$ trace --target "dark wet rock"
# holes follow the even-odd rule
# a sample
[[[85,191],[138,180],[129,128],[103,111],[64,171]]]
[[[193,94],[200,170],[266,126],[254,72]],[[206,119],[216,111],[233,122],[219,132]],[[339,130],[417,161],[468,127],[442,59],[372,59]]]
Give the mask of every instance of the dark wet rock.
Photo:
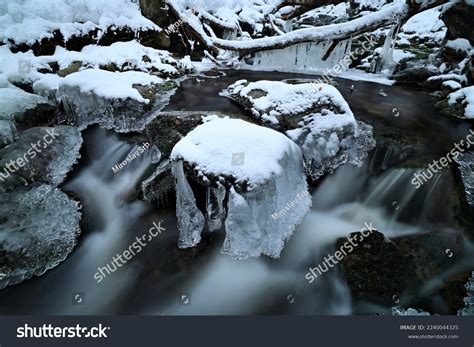
[[[80,231],[79,224],[80,216],[78,204],[70,199],[58,189],[48,185],[41,185],[30,189],[26,188],[19,188],[12,192],[5,192],[0,188],[0,244],[0,289],[19,283],[35,275],[40,276],[48,270],[53,268],[66,259],[75,246]]]
[[[447,37],[448,40],[452,40],[460,38],[467,38],[474,46],[474,30],[471,29],[474,28],[474,6],[468,4],[464,1],[460,1],[455,4],[451,6],[442,14],[441,18],[444,22],[448,28]]]
[[[387,306],[394,306],[394,297],[404,299],[404,295],[416,293],[422,285],[437,275],[441,274],[443,270],[462,257],[463,249],[463,237],[461,233],[445,230],[416,235],[388,239],[381,233],[376,231],[364,239],[361,233],[352,233],[352,240],[361,240],[358,246],[341,261],[343,271],[354,299],[358,301],[371,301]],[[340,248],[348,239],[339,239],[336,244],[336,249]]]
[[[79,71],[82,66],[82,63],[78,61],[72,63],[67,67],[58,71],[57,70],[57,75],[61,77],[66,77],[66,76],[78,71]]]
[[[454,104],[450,104],[447,99],[443,99],[436,103],[436,107],[439,108],[440,112],[448,116],[451,116],[463,119],[465,118],[464,113],[464,107],[459,103]]]
[[[4,188],[14,189],[18,186],[20,181],[24,185],[31,184],[38,182],[56,186],[62,183],[68,173],[71,169],[73,165],[80,156],[79,152],[82,144],[82,138],[78,129],[70,126],[58,126],[53,128],[38,127],[25,130],[14,143],[0,150],[0,172],[1,176],[4,181],[0,183]]]
[[[169,11],[165,0],[139,0],[142,15],[149,19],[162,28],[166,28],[170,24],[169,15]]]
[[[424,66],[414,65],[408,64],[400,67],[392,78],[398,82],[410,84],[421,84],[429,78],[435,75],[435,71],[432,69]]]

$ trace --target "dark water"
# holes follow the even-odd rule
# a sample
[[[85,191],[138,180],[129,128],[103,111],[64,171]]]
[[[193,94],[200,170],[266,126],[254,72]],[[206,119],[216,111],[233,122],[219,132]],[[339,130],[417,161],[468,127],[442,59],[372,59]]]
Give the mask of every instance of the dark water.
[[[440,157],[449,151],[454,143],[465,136],[469,128],[467,123],[440,115],[434,107],[435,98],[426,92],[399,86],[386,86],[374,83],[338,80],[338,88],[345,97],[357,118],[374,126],[377,132],[388,136],[405,137],[416,144],[414,153],[402,163],[391,160],[395,151],[379,145],[362,168],[344,167],[319,182],[313,193],[314,208],[296,231],[278,261],[265,258],[237,261],[218,253],[223,239],[223,234],[206,234],[198,248],[180,251],[177,247],[178,234],[173,206],[157,208],[136,200],[134,192],[140,181],[154,166],[148,153],[114,175],[110,168],[140,144],[127,143],[113,134],[97,128],[84,131],[85,145],[80,165],[63,187],[82,198],[84,209],[83,235],[77,248],[65,262],[43,276],[0,291],[0,314],[7,314],[328,314],[387,313],[390,307],[381,307],[368,302],[353,302],[345,280],[338,268],[330,271],[315,284],[309,284],[304,278],[308,268],[317,264],[324,252],[330,252],[337,238],[361,229],[365,222],[371,222],[389,237],[410,234],[418,234],[431,230],[453,229],[465,233],[454,220],[451,205],[457,203],[455,177],[449,172],[441,173],[418,192],[409,182],[414,171],[406,164],[415,157],[424,162]],[[300,74],[242,71],[227,71],[227,76],[216,78],[197,77],[183,81],[166,110],[242,112],[240,108],[229,99],[219,96],[219,92],[239,79],[254,81],[264,79],[275,80],[312,78]],[[147,244],[142,251],[124,266],[97,283],[93,277],[99,267],[105,266],[116,254],[124,251],[138,237],[160,220],[166,230]],[[466,255],[438,272],[441,279],[447,273],[457,274],[474,267],[470,243],[466,241]],[[446,305],[433,305],[433,310],[441,306],[437,313],[447,313]],[[440,295],[426,289],[429,296],[438,299]],[[76,298],[78,294],[82,299],[80,304]],[[381,90],[389,96],[380,96]],[[411,296],[422,295],[414,291]]]

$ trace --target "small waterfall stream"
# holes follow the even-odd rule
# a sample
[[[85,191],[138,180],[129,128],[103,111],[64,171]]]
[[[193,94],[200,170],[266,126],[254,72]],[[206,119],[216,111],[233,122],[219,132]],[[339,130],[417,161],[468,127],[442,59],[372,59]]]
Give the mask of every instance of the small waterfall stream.
[[[451,222],[440,212],[440,187],[447,185],[444,174],[434,177],[422,189],[416,190],[410,182],[414,169],[396,166],[397,148],[378,146],[363,168],[344,166],[319,181],[312,192],[314,206],[287,244],[280,259],[262,258],[237,261],[219,253],[222,234],[205,235],[201,246],[188,251],[177,250],[178,235],[174,208],[156,208],[135,198],[136,185],[151,172],[153,153],[149,150],[114,175],[111,168],[141,145],[138,141],[134,144],[98,128],[89,128],[83,132],[85,143],[82,161],[62,189],[76,193],[83,203],[84,225],[79,245],[65,262],[46,274],[0,292],[0,313],[83,314],[305,314],[345,315],[359,312],[353,306],[349,289],[341,269],[335,267],[310,284],[305,277],[308,268],[316,266],[326,254],[333,253],[335,241],[363,228],[365,223],[371,223],[388,237],[422,233],[425,222],[442,225]],[[391,120],[398,126],[412,129],[417,107],[425,107],[427,95],[408,93],[401,87],[391,87],[386,91],[392,94],[395,101],[411,105],[400,120],[380,109],[384,103],[377,102],[379,86],[364,82],[350,82],[355,84],[357,94],[348,93],[349,102],[355,113],[379,121],[386,127]],[[168,109],[202,110],[242,112],[226,98],[218,97],[219,91],[239,78],[258,79],[266,76],[278,79],[295,77],[293,75],[241,72],[237,75],[210,80],[197,89],[194,81],[183,83]],[[146,231],[153,223],[162,219],[165,232],[132,260],[99,283],[93,278],[97,269],[109,263],[115,255],[126,249],[136,236]],[[73,302],[75,294],[83,295],[83,304]],[[184,294],[189,300],[189,306],[179,300]],[[372,312],[379,312],[388,308],[375,307]],[[452,129],[444,125],[440,117],[440,128]],[[462,260],[471,266],[472,258]],[[433,122],[433,133],[439,133]]]

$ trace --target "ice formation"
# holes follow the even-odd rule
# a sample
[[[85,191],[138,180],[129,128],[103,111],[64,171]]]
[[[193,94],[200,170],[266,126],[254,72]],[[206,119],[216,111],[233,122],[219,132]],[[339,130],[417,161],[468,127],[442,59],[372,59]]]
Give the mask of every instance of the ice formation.
[[[454,159],[458,163],[461,174],[462,179],[464,186],[466,199],[468,203],[472,206],[474,206],[474,153],[470,152],[466,152],[461,154]]]
[[[331,171],[339,165],[348,161],[359,166],[369,151],[373,149],[375,145],[372,135],[372,127],[356,121],[350,107],[336,88],[327,84],[313,83],[290,84],[282,82],[268,81],[249,82],[242,80],[230,86],[224,94],[229,96],[250,110],[257,119],[274,127],[283,132],[301,148],[305,162],[307,173],[317,178],[326,172]]]
[[[246,63],[241,67],[245,68],[250,67],[260,70],[272,70],[297,72],[299,71],[307,73],[310,72],[321,72],[325,69],[331,69],[338,64],[341,64],[351,52],[351,40],[346,40],[339,43],[327,59],[323,59],[326,52],[332,44],[332,41],[328,41],[319,43],[312,42],[296,44],[282,49],[269,50],[255,53],[253,56],[246,58]]]
[[[0,245],[0,252],[2,259],[0,266],[0,288],[19,283],[35,275],[39,276],[48,270],[56,266],[65,259],[73,249],[80,231],[79,223],[80,215],[77,203],[69,199],[67,195],[58,189],[48,185],[41,185],[30,190],[21,187],[13,192],[6,192],[0,187]]]
[[[464,299],[465,306],[463,309],[459,310],[458,315],[467,316],[474,316],[474,271],[473,271],[470,278],[468,283],[466,283],[465,287],[467,292],[467,296]]]
[[[150,97],[156,97],[153,105],[159,109],[165,106],[173,92],[172,90],[161,90],[164,80],[158,77],[139,71],[111,72],[99,69],[87,69],[70,74],[63,78],[52,74],[42,76],[33,86],[35,92],[46,97],[50,100],[62,104],[69,118],[68,121],[82,129],[93,123],[98,123],[109,129],[114,129],[119,132],[139,131],[143,129],[148,118],[148,113],[151,109],[150,105],[150,99],[145,98],[139,91],[137,86],[141,86]]]
[[[431,315],[427,312],[420,310],[415,309],[413,308],[409,308],[405,309],[401,307],[393,307],[392,310],[392,315],[395,316],[429,316]]]
[[[307,193],[307,185],[303,170],[303,163],[301,151],[295,144],[281,133],[237,119],[208,117],[203,124],[197,127],[175,145],[171,154],[174,175],[176,180],[177,206],[180,234],[180,247],[191,247],[199,243],[201,232],[207,219],[209,230],[217,230],[223,224],[225,225],[226,237],[222,251],[236,258],[258,257],[262,254],[278,258],[286,241],[308,211],[312,202],[308,193],[282,218],[277,220],[272,218],[272,214],[282,209],[299,194]],[[207,206],[206,217],[197,207],[193,192],[186,178],[191,178],[196,182],[207,187]]]

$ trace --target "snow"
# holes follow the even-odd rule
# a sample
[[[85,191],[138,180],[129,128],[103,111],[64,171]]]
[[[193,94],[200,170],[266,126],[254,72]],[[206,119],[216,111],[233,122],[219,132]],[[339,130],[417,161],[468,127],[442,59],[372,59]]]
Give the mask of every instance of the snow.
[[[176,161],[183,157],[188,163],[196,166],[195,170],[205,175],[226,176],[235,178],[237,182],[247,182],[253,186],[262,184],[273,176],[281,173],[282,168],[279,161],[293,151],[299,151],[294,143],[282,134],[270,129],[252,124],[238,119],[218,118],[210,118],[207,122],[193,130],[179,142],[175,146],[171,154],[171,159]],[[243,165],[231,165],[234,153],[244,153]]]
[[[263,121],[282,131],[299,146],[303,154],[307,174],[316,179],[325,173],[330,172],[347,161],[356,165],[360,165],[363,159],[375,145],[372,135],[372,129],[364,125],[360,129],[349,106],[337,89],[330,85],[319,83],[310,83],[292,84],[276,81],[261,81],[249,83],[245,80],[241,80],[230,86],[223,95],[227,95],[249,109],[257,120]]]
[[[42,56],[37,58],[36,62],[44,65],[50,62],[58,62],[60,69],[66,68],[75,61],[79,61],[96,68],[100,66],[105,66],[112,63],[119,67],[124,65],[128,65],[130,69],[135,69],[143,71],[150,71],[152,68],[165,73],[172,74],[177,74],[178,70],[172,65],[178,65],[178,62],[173,58],[169,52],[146,47],[135,41],[117,42],[109,46],[89,45],[83,48],[81,52],[69,51],[58,45],[53,56]],[[142,60],[144,56],[150,58],[146,61]]]
[[[470,119],[474,119],[474,86],[468,86],[470,87],[463,88],[455,92],[450,94],[448,100],[450,105],[454,105],[460,102],[465,108],[465,117]]]
[[[336,126],[342,123],[355,123],[352,113],[347,103],[335,87],[325,84],[306,83],[298,84],[289,84],[284,82],[263,80],[249,83],[245,80],[240,80],[228,88],[230,94],[248,99],[251,105],[251,111],[255,117],[259,118],[272,123],[278,123],[278,117],[294,114],[300,114],[307,113],[316,107],[322,105],[333,105],[341,110],[341,115],[336,119],[329,121],[332,117],[327,117],[324,123],[327,127]],[[252,96],[255,91],[263,92],[263,95]]]
[[[257,32],[263,28],[259,24],[265,17],[268,14],[279,4],[280,0],[252,1],[254,0],[170,0],[169,3],[173,6],[178,9],[182,14],[191,12],[186,9],[192,9],[198,12],[205,18],[211,18],[212,20],[229,29],[237,28],[239,21],[250,24]]]
[[[132,86],[137,85],[144,85],[159,84],[163,82],[162,78],[137,71],[113,72],[97,69],[87,69],[70,74],[63,78],[56,75],[44,75],[37,81],[33,85],[35,92],[43,93],[57,90],[62,87],[78,87],[82,93],[93,93],[101,97],[108,99],[125,99],[130,98],[146,104],[151,101],[145,98]]]
[[[472,47],[469,41],[469,40],[463,38],[459,38],[455,40],[451,40],[446,43],[446,47],[450,48],[456,51],[464,52],[469,53],[472,49]]]
[[[462,85],[458,82],[450,80],[448,81],[444,81],[442,85],[449,88],[453,90],[457,90],[462,88]]]
[[[127,0],[10,0],[0,2],[0,41],[6,43],[10,40],[16,44],[25,43],[31,45],[44,38],[53,38],[53,31],[58,31],[63,35],[65,42],[73,36],[84,35],[95,29],[102,33],[107,30],[128,27],[134,31],[145,30],[161,30],[155,24],[141,15],[139,7],[137,3]]]
[[[191,169],[203,181],[212,185],[214,199],[207,198],[206,205],[209,226],[212,231],[224,221],[226,235],[222,252],[239,260],[264,254],[275,258],[279,257],[286,241],[309,210],[311,201],[303,169],[303,161],[301,152],[295,144],[281,133],[237,119],[221,118],[211,116],[205,119],[205,123],[197,127],[176,144],[171,154],[176,181],[178,226],[180,231],[179,246],[183,248],[195,246],[200,240],[200,235],[205,223],[203,215],[197,208],[194,195],[187,181],[183,167],[183,163],[191,165]],[[291,201],[292,205],[281,219],[275,220],[272,215],[286,207]],[[236,153],[240,156],[239,162],[232,161]],[[227,205],[227,216],[222,208]],[[300,197],[297,203],[293,202],[296,196]],[[244,183],[248,183],[247,188],[242,188]],[[223,201],[227,195],[227,204]]]
[[[443,6],[439,6],[422,12],[421,12],[410,18],[403,26],[399,35],[403,43],[408,44],[410,40],[416,39],[419,40],[432,41],[439,45],[441,44],[446,35],[447,29],[444,23],[440,18],[442,12]]]
[[[352,33],[357,33],[368,26],[378,23],[382,23],[389,24],[390,21],[396,22],[399,17],[404,15],[408,9],[407,4],[403,1],[397,1],[392,4],[383,7],[381,10],[347,22],[338,24],[333,24],[322,27],[307,28],[295,30],[286,34],[273,37],[258,38],[251,41],[227,40],[216,38],[210,38],[215,45],[225,49],[241,50],[262,49],[273,47],[278,44],[289,45],[298,41],[314,42],[335,39],[347,38]]]

